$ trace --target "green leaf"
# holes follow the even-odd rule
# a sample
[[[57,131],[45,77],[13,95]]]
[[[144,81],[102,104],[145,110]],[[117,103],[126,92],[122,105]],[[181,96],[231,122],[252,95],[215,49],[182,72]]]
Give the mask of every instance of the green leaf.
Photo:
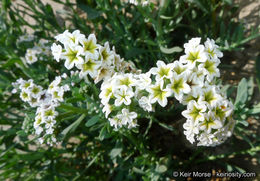
[[[27,136],[27,134],[23,131],[25,130],[21,130],[17,132],[16,133],[16,134],[23,137]]]
[[[163,19],[170,20],[168,19],[173,19],[174,17],[167,16],[163,15],[160,15],[160,18]]]
[[[86,116],[85,114],[82,114],[78,119],[65,129],[62,131],[61,135],[63,135],[65,137],[69,132],[73,132],[79,125]]]
[[[17,63],[22,66],[24,66],[22,61],[18,58],[10,58],[5,64],[0,67],[5,68],[12,66],[13,66],[13,64]]]
[[[77,6],[81,9],[87,13],[87,19],[92,20],[100,16],[101,16],[102,13],[86,5],[79,1],[78,0]]]
[[[99,136],[99,138],[101,141],[105,139],[103,138],[106,138],[108,133],[107,131],[106,124],[101,130]]]
[[[35,153],[24,154],[23,153],[20,157],[21,160],[29,161],[40,160],[44,157],[44,154],[41,152],[33,152]]]
[[[253,95],[254,91],[254,78],[252,77],[251,76],[248,82],[248,99],[246,100],[250,101]]]
[[[244,104],[246,102],[248,95],[248,90],[247,92],[248,86],[247,81],[244,77],[240,82],[238,86],[236,99],[235,101],[235,105],[238,105],[240,103]]]
[[[122,148],[114,148],[114,150],[113,148],[109,154],[111,158],[114,158],[120,154],[121,154],[122,150]]]
[[[240,123],[246,127],[250,124],[245,120],[238,122]]]
[[[177,53],[182,51],[183,49],[177,46],[171,48],[167,48],[160,46],[161,53],[162,52],[166,54],[170,54],[174,53],[178,52]]]
[[[256,105],[250,110],[249,109],[249,114],[259,114],[260,112],[260,103]]]
[[[88,127],[90,127],[97,123],[99,120],[99,116],[97,115],[95,116],[94,116],[86,122],[85,126]]]
[[[159,173],[162,173],[167,171],[167,167],[164,165],[160,165],[156,167],[155,171]]]

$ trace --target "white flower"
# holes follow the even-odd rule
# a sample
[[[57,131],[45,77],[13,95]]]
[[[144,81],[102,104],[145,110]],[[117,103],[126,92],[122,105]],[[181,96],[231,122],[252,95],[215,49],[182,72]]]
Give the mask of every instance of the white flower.
[[[34,124],[34,128],[41,127],[39,126],[43,123],[42,120],[41,114],[38,114],[35,118]]]
[[[54,81],[52,81],[48,88],[47,92],[50,93],[54,90],[53,89],[59,85],[61,81],[61,77],[60,76],[56,76]]]
[[[189,75],[190,73],[189,69],[187,68],[189,68],[187,64],[184,64],[179,61],[174,61],[173,64],[173,72],[178,75],[182,75],[186,74],[184,75]]]
[[[36,55],[37,55],[37,51],[33,49],[27,49],[25,56],[25,59],[28,64],[32,64],[36,62],[38,59]]]
[[[122,72],[123,71],[122,68],[122,63],[124,60],[120,58],[120,55],[117,55],[115,52],[114,48],[113,46],[113,51],[114,55],[113,64],[118,72]]]
[[[43,95],[43,91],[42,93],[43,88],[41,86],[33,85],[32,85],[29,90],[30,90],[30,95],[35,98],[37,99],[39,96]]]
[[[103,105],[107,104],[109,102],[110,98],[113,94],[113,90],[112,87],[113,89],[113,84],[112,84],[109,82],[103,82],[101,86],[101,91],[99,95],[99,99],[100,98]]]
[[[28,90],[23,89],[20,94],[20,98],[25,102],[28,102],[30,99],[30,92],[29,94]]]
[[[85,39],[85,35],[81,34],[79,30],[74,30],[76,31],[73,31],[71,35],[69,34],[68,33],[69,39],[70,41],[76,45],[78,45],[78,43]]]
[[[209,112],[205,114],[204,113],[204,118],[203,122],[200,123],[200,130],[204,130],[208,133],[211,133],[211,130],[214,129],[218,129],[222,127],[222,125],[221,121],[217,120],[214,116],[213,112]]]
[[[85,37],[86,36],[82,34],[81,35],[79,30],[76,30],[72,33],[71,33],[67,30],[65,30],[64,33],[60,34],[54,38],[56,39],[56,40],[60,42],[66,46],[68,45],[71,46],[77,46],[80,40],[81,42]]]
[[[119,106],[122,105],[123,102],[125,105],[130,105],[131,103],[131,99],[134,95],[133,91],[129,89],[125,86],[121,86],[119,87],[118,87],[117,91],[116,89],[114,95],[116,99],[115,100],[115,106]]]
[[[199,44],[200,42],[200,38],[192,38],[188,43],[184,44],[185,50],[186,55],[181,56],[180,58],[180,62],[183,63],[188,63],[189,67],[191,68],[195,67],[197,62],[205,62],[207,58],[207,56],[205,52],[204,53],[205,48],[204,46]]]
[[[95,77],[94,82],[96,85],[99,81],[104,80],[104,81],[111,78],[111,77],[114,73],[114,70],[111,69],[111,67],[105,67],[102,65],[103,67],[98,70],[98,73],[96,79]]]
[[[121,119],[118,118],[118,116],[116,116],[112,118],[108,118],[109,121],[111,126],[116,128],[115,129],[115,130],[119,130],[117,129],[122,127],[122,123]]]
[[[70,90],[70,88],[68,84],[66,84],[63,86],[62,87],[65,92]]]
[[[52,121],[58,114],[58,112],[56,112],[54,106],[50,106],[49,108],[45,109],[42,110],[43,121],[45,122],[51,119]]]
[[[204,87],[204,76],[198,77],[197,73],[193,72],[195,73],[192,73],[189,75],[186,83],[190,86],[191,90],[190,94],[194,97],[197,97],[200,93],[201,95],[202,90],[201,92],[203,85]]]
[[[66,73],[63,73],[61,77],[65,79],[68,77]]]
[[[149,72],[148,73],[144,73],[144,74],[137,75],[137,79],[138,78],[135,84],[135,86],[138,88],[136,89],[143,90],[145,89],[148,88],[149,84],[150,86],[152,81],[150,77],[151,76]]]
[[[105,117],[108,118],[108,115],[111,113],[112,109],[110,105],[109,104],[105,104],[102,110],[103,113],[105,113]]]
[[[67,46],[66,45],[65,50],[64,56],[66,60],[65,63],[65,67],[70,70],[70,69],[74,67],[74,65],[81,64],[84,62],[83,58],[80,56],[83,55],[83,48],[80,46]]]
[[[216,118],[223,122],[227,116],[228,118],[232,113],[234,108],[232,103],[229,101],[225,99],[219,99],[216,104],[212,111],[214,111],[215,115]]]
[[[153,67],[155,68],[151,68],[151,70],[149,72],[154,75],[156,75],[156,81],[159,81],[165,78],[168,79],[171,77],[172,77],[173,71],[172,73],[173,65],[174,64],[167,64],[167,65],[162,61],[158,60],[156,64],[157,64],[157,68]]]
[[[121,119],[122,125],[126,125],[127,123],[131,123],[136,117],[137,119],[137,113],[135,112],[129,112],[129,110],[125,108],[123,109],[122,110],[122,114],[120,114],[119,113],[118,118]]]
[[[11,93],[13,94],[17,93],[17,89],[13,88],[15,89],[12,89]]]
[[[174,93],[174,94],[176,98],[176,99],[181,100],[184,93],[186,93],[186,94],[190,92],[191,91],[190,87],[186,82],[186,77],[184,76],[174,74],[171,78],[171,83],[166,86],[168,87],[166,87],[169,92]]]
[[[35,128],[35,133],[36,135],[40,135],[43,131],[43,128],[42,127],[39,127]]]
[[[128,125],[128,129],[129,129],[133,128],[139,125],[137,125],[137,120],[135,119],[131,121]]]
[[[98,69],[100,66],[100,62],[94,60],[92,56],[91,58],[91,55],[86,55],[85,57],[85,61],[82,63],[80,63],[76,65],[79,70],[80,68],[81,72],[79,73],[79,77],[82,78],[88,75],[88,74],[93,78],[97,77],[98,73]]]
[[[62,50],[62,49],[61,45],[56,45],[54,42],[51,47],[52,55],[53,55],[55,60],[58,62],[59,62],[61,56]]]
[[[210,105],[210,106],[214,107],[218,101],[220,98],[221,100],[221,95],[217,93],[216,86],[207,85],[205,89],[202,90],[201,98],[202,99],[198,101],[203,101]]]
[[[209,134],[205,132],[201,133],[197,138],[198,142],[199,141],[197,145],[198,146],[211,146],[213,143],[212,139],[215,137],[213,134]]]
[[[49,135],[53,134],[54,130],[51,126],[50,128],[46,129],[46,134]]]
[[[129,0],[130,5],[131,4],[138,5],[138,1],[136,0]]]
[[[45,128],[48,129],[53,127],[56,122],[55,120],[51,118],[47,118],[47,120],[46,118],[44,124],[45,122]]]
[[[26,34],[21,36],[20,36],[18,40],[19,43],[24,42],[29,42],[35,39],[35,36],[30,34]]]
[[[163,107],[165,107],[166,106],[168,101],[167,100],[167,96],[168,98],[171,94],[171,92],[169,90],[165,89],[163,89],[163,81],[161,81],[159,82],[154,85],[149,86],[147,89],[147,90],[150,94],[149,100],[150,99],[152,104],[156,102],[156,101]]]
[[[200,44],[201,38],[195,37],[197,38],[191,38],[193,39],[189,40],[189,42],[184,44],[184,48],[186,49],[191,48],[195,48]]]
[[[186,95],[186,93],[182,98],[182,100],[180,100],[181,103],[185,105],[186,105],[192,100],[196,101],[197,103],[199,99],[200,100],[201,100],[200,96],[201,98],[201,92],[197,91],[194,93],[192,92],[194,91],[190,92],[190,93]]]
[[[207,59],[205,62],[199,65],[199,69],[202,69],[204,74],[204,76],[205,74],[207,79],[210,83],[212,81],[214,77],[219,77],[220,75],[219,69],[217,67],[220,62],[218,61],[220,60],[214,61],[210,59]]]
[[[147,97],[143,96],[142,98],[141,96],[141,100],[140,98],[138,102],[140,107],[144,109],[144,110],[149,112],[152,111],[152,107],[150,99]]]
[[[63,87],[54,87],[52,91],[51,90],[52,100],[56,102],[56,101],[59,102],[63,102],[63,99],[64,91]]]
[[[109,43],[107,41],[104,45],[104,47],[100,47],[99,50],[100,58],[102,62],[102,67],[103,65],[106,66],[110,66],[112,63],[113,57],[114,59],[114,55],[113,51],[110,51]]]
[[[42,137],[40,138],[38,138],[39,143],[42,144],[43,144],[44,140]]]
[[[205,50],[209,55],[210,57],[215,59],[223,57],[223,53],[217,48],[219,48],[218,45],[216,45],[214,40],[212,39],[207,38],[207,41],[205,43]]]
[[[198,124],[197,124],[193,121],[189,119],[183,124],[183,128],[185,129],[184,134],[185,134],[187,139],[193,144],[195,141],[194,137],[196,133],[196,136],[199,132]]]
[[[207,109],[206,105],[202,103],[197,103],[197,102],[193,100],[188,103],[187,110],[183,111],[182,114],[184,117],[193,121],[196,123],[200,122],[198,121],[203,121],[204,119],[204,114]]]
[[[83,48],[83,52],[87,55],[89,54],[96,59],[98,58],[98,51],[99,45],[95,42],[97,42],[96,39],[95,35],[94,34],[90,34],[88,37],[88,39],[83,39],[80,43],[82,44]]]
[[[116,82],[117,86],[121,86],[125,85],[126,87],[131,88],[136,82],[137,81],[133,78],[133,74],[129,73],[125,74],[117,75],[115,81],[116,79],[115,84]]]
[[[40,103],[37,98],[35,98],[31,96],[29,102],[30,106],[32,107],[36,107],[40,105]]]

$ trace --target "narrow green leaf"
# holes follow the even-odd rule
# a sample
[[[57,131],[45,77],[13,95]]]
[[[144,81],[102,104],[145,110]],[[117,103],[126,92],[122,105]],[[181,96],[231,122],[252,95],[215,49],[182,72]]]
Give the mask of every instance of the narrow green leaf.
[[[61,134],[65,137],[69,132],[71,132],[75,131],[75,130],[86,116],[85,114],[82,114],[78,119],[65,129],[63,130]]]
[[[159,173],[162,173],[167,171],[167,167],[164,165],[158,165],[160,166],[156,167],[155,171]]]
[[[97,123],[99,120],[99,116],[97,115],[95,116],[94,116],[86,122],[85,126],[88,127],[90,127]]]
[[[79,1],[78,2],[77,6],[85,12],[87,13],[87,18],[90,20],[92,20],[100,16],[101,16],[101,12],[98,11],[84,4]]]
[[[246,100],[250,101],[253,95],[254,91],[254,78],[252,77],[251,76],[248,82],[248,99]]]
[[[249,114],[259,114],[260,112],[260,103],[256,105],[250,110],[249,109]]]
[[[25,130],[21,130],[17,132],[16,133],[16,134],[23,137],[27,136],[27,134],[23,131]]]
[[[104,139],[107,135],[108,134],[107,131],[106,124],[101,130],[99,136],[99,138],[101,141],[104,140]]]
[[[166,54],[170,54],[174,53],[178,52],[177,53],[182,51],[183,49],[177,46],[171,48],[167,48],[160,46],[161,53],[162,52]]]
[[[114,158],[120,154],[121,154],[122,150],[122,148],[115,148],[111,150],[110,154],[109,154],[111,158]]]
[[[17,63],[22,66],[23,66],[23,64],[21,60],[17,58],[10,58],[6,63],[1,66],[2,68],[6,68],[12,66],[13,66],[13,64]]]
[[[246,102],[248,95],[247,89],[248,89],[247,81],[244,77],[240,82],[238,86],[236,100],[235,99],[235,104],[236,106],[239,102],[240,103],[244,104]]]
[[[160,15],[160,18],[163,19],[170,20],[168,19],[173,19],[175,17],[164,16],[166,15]]]

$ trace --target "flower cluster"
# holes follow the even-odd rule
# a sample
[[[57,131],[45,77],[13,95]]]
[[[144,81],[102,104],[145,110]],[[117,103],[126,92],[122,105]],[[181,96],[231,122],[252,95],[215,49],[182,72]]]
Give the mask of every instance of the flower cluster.
[[[169,97],[173,97],[183,104],[187,106],[187,110],[183,111],[183,116],[188,119],[184,125],[184,134],[191,143],[197,142],[198,145],[211,146],[222,143],[227,137],[231,135],[235,122],[232,118],[233,106],[231,102],[220,92],[220,86],[215,85],[216,77],[221,76],[217,67],[220,63],[220,59],[223,55],[214,41],[209,39],[203,45],[200,38],[192,38],[188,43],[184,44],[185,51],[185,55],[181,56],[180,60],[167,64],[159,60],[156,67],[151,68],[147,73],[143,73],[135,69],[134,65],[127,63],[116,54],[114,47],[111,51],[108,41],[102,46],[97,43],[95,35],[91,34],[87,38],[77,30],[71,33],[67,30],[54,38],[64,46],[61,46],[54,43],[51,48],[56,61],[65,60],[65,66],[68,70],[76,66],[80,78],[85,78],[89,75],[97,83],[102,80],[101,91],[99,96],[103,107],[103,111],[111,124],[116,130],[124,126],[128,126],[128,128],[136,127],[137,123],[136,119],[138,115],[136,111],[138,106],[147,112],[154,111],[154,106],[156,102],[163,107],[167,105]]]
[[[187,106],[187,110],[183,111],[183,116],[188,119],[184,125],[184,133],[189,141],[193,144],[196,141],[198,145],[211,146],[222,143],[227,137],[231,135],[235,122],[232,118],[233,106],[231,102],[227,100],[226,96],[221,94],[219,86],[215,85],[215,77],[220,77],[218,66],[220,62],[219,58],[221,58],[222,54],[213,40],[207,40],[204,45],[200,44],[200,38],[194,38],[184,45],[186,54],[180,57],[180,60],[166,65],[163,61],[157,61],[157,67],[151,68],[149,72],[144,74],[117,74],[102,83],[100,96],[101,101],[104,106],[103,110],[106,114],[106,118],[114,110],[118,112],[113,118],[109,118],[110,124],[116,128],[128,124],[128,128],[136,126],[136,121],[134,120],[137,116],[136,112],[130,109],[135,106],[137,101],[140,107],[149,112],[153,110],[153,104],[157,103],[164,108],[168,102],[168,97],[174,97],[181,103]]]
[[[59,62],[61,58],[65,60],[64,66],[69,70],[76,66],[80,78],[85,78],[90,77],[97,83],[103,80],[100,96],[102,104],[104,105],[103,110],[106,114],[107,118],[112,110],[112,101],[115,107],[121,107],[120,115],[118,114],[112,118],[109,118],[110,124],[116,128],[116,129],[122,127],[122,125],[128,125],[129,128],[136,126],[136,121],[137,113],[130,111],[131,98],[134,96],[133,80],[134,81],[133,73],[140,73],[135,68],[133,63],[124,61],[116,52],[114,48],[111,49],[107,41],[104,46],[98,45],[94,34],[90,34],[87,38],[77,30],[71,33],[66,30],[65,32],[55,37],[57,41],[61,43],[63,47],[54,43],[51,48],[53,56]],[[127,107],[123,107],[124,104]],[[113,88],[113,94],[112,91],[112,86]]]
[[[197,145],[210,146],[214,146],[223,142],[231,135],[235,122],[232,118],[233,106],[231,102],[220,92],[220,86],[215,85],[215,78],[220,76],[219,70],[217,67],[221,61],[219,60],[223,55],[218,49],[218,47],[213,40],[207,39],[204,45],[200,45],[200,38],[194,38],[184,45],[185,51],[185,55],[180,57],[180,64],[188,68],[183,72],[186,72],[186,82],[190,87],[190,93],[183,96],[179,100],[182,104],[187,105],[187,110],[182,112],[183,116],[188,119],[183,126],[185,130],[184,133],[187,139],[192,143],[197,142]]]
[[[148,72],[143,73],[135,68],[134,64],[124,61],[115,51],[114,47],[111,49],[107,41],[103,46],[97,43],[95,35],[91,33],[87,38],[77,30],[71,33],[67,30],[55,37],[59,44],[53,43],[51,50],[56,61],[65,60],[64,66],[74,74],[83,79],[89,80],[91,77],[96,84],[102,80],[101,91],[99,95],[105,116],[116,130],[124,126],[131,128],[136,127],[138,114],[142,110],[148,112],[154,111],[156,103],[163,107],[167,106],[169,97],[174,98],[188,108],[181,113],[187,119],[183,126],[187,140],[198,145],[209,146],[215,146],[225,141],[232,133],[235,123],[232,118],[233,110],[233,105],[220,90],[221,86],[216,84],[216,77],[221,76],[218,67],[220,63],[220,59],[223,55],[214,41],[209,39],[202,45],[200,38],[192,38],[189,42],[184,44],[185,55],[181,56],[179,60],[172,63],[166,64],[162,61],[158,60],[155,67],[151,68]],[[32,80],[26,81],[19,79],[14,85],[19,87],[21,91],[20,95],[21,99],[37,109],[34,125],[35,131],[37,135],[42,135],[41,141],[46,140],[44,136],[49,135],[47,142],[55,142],[55,137],[51,136],[53,132],[56,123],[55,118],[58,114],[55,109],[63,99],[63,93],[69,89],[68,85],[60,86],[61,77],[56,77],[47,90],[43,90],[43,88],[34,84]]]
[[[21,36],[17,39],[17,43],[29,42],[33,41],[36,37],[34,35],[30,34],[26,34]]]
[[[20,92],[20,97],[23,101],[28,103],[32,107],[37,107],[36,115],[35,120],[33,126],[35,130],[35,134],[39,136],[39,142],[41,143],[45,142],[50,145],[56,142],[55,134],[53,134],[56,122],[55,118],[59,113],[54,109],[60,104],[58,103],[63,102],[63,97],[64,93],[70,89],[68,85],[61,86],[61,77],[57,76],[53,82],[49,86],[47,90],[45,90],[40,86],[35,84],[31,79],[27,81],[20,78],[12,86],[16,87],[13,91],[14,94],[19,88]]]
[[[107,119],[110,121],[111,126],[114,126],[116,130],[124,125],[128,125],[128,128],[135,127],[137,124],[135,118],[137,118],[137,113],[133,111],[132,112],[133,107],[132,105],[134,104],[133,99],[135,94],[134,92],[136,89],[136,82],[137,80],[132,73],[122,74],[114,74],[114,76],[109,79],[108,79],[102,83],[101,88],[101,92],[99,96],[101,100],[101,103],[104,105],[103,110],[107,118],[112,111],[116,113],[118,113],[112,118]],[[119,109],[120,111],[117,110]]]
[[[25,56],[25,62],[29,64],[32,64],[38,61],[39,60],[43,60],[43,57],[46,56],[50,55],[51,51],[50,53],[50,48],[48,44],[48,41],[43,39],[42,39],[32,48],[27,49]]]
[[[75,67],[81,72],[79,74],[80,78],[87,78],[88,74],[94,80],[95,84],[102,80],[112,77],[114,73],[119,72],[125,72],[125,70],[135,71],[133,64],[123,61],[118,54],[117,55],[114,48],[111,49],[108,42],[105,43],[104,46],[97,44],[96,38],[94,34],[90,34],[87,38],[77,30],[71,33],[67,29],[65,32],[55,37],[57,41],[61,43],[62,45],[54,43],[51,48],[53,56],[58,63],[61,59],[65,59],[65,67],[69,70]]]

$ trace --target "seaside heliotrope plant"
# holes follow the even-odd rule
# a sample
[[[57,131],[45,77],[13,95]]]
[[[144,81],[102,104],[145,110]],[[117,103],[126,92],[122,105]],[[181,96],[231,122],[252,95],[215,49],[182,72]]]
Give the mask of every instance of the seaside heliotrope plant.
[[[180,59],[168,64],[160,60],[157,61],[156,66],[152,68],[147,72],[142,73],[141,70],[136,69],[133,63],[124,61],[107,42],[103,46],[97,43],[95,35],[91,33],[87,38],[77,30],[71,33],[67,30],[55,37],[58,43],[53,43],[51,50],[55,60],[59,62],[64,59],[64,65],[68,70],[77,69],[79,78],[83,81],[92,78],[95,84],[102,82],[99,95],[102,110],[110,124],[116,131],[122,127],[132,128],[138,126],[137,118],[141,115],[140,109],[146,112],[156,111],[155,106],[157,104],[164,107],[169,103],[168,98],[173,97],[182,104],[188,106],[181,114],[187,119],[183,126],[186,137],[189,142],[204,146],[214,146],[223,143],[232,133],[235,123],[232,117],[233,109],[233,105],[221,91],[221,85],[216,85],[216,78],[220,76],[218,66],[223,55],[213,40],[207,39],[203,45],[200,38],[192,38],[189,42],[184,44],[185,54]],[[31,79],[27,81],[20,79],[13,85],[20,89],[20,96],[22,100],[30,104],[31,107],[37,107],[34,125],[35,133],[40,136],[40,142],[51,143],[55,142],[55,136],[47,136],[52,135],[56,123],[55,118],[59,113],[54,109],[64,100],[63,96],[64,92],[70,90],[68,85],[60,86],[61,77],[57,76],[55,80],[50,84],[48,89],[44,90],[41,86],[35,85]]]

